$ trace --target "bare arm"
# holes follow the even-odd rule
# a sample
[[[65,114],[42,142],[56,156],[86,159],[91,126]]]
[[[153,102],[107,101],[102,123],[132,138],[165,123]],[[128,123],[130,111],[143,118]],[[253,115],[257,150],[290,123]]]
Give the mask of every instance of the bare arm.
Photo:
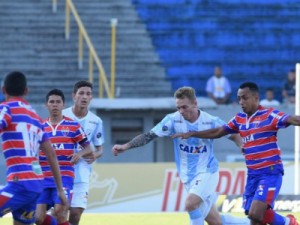
[[[84,156],[84,160],[88,163],[90,164],[94,162],[97,158],[100,158],[103,154],[103,149],[102,145],[100,146],[95,146],[94,152],[93,150],[90,154]]]
[[[175,138],[179,138],[178,137],[185,139],[186,139],[190,137],[194,137],[210,139],[214,139],[219,138],[228,134],[223,128],[224,127],[217,127],[219,128],[215,128],[202,131],[192,131],[185,133],[179,133],[175,134],[171,137]]]
[[[291,116],[287,119],[287,123],[292,125],[299,126],[300,126],[300,116],[293,115],[295,116]]]
[[[43,151],[46,156],[50,166],[52,172],[54,177],[55,182],[57,187],[58,195],[62,203],[60,204],[67,206],[68,206],[68,202],[65,195],[63,188],[60,171],[57,159],[55,152],[52,148],[50,141],[49,140],[45,142],[44,142],[40,145],[40,149]]]
[[[129,149],[138,147],[146,145],[148,143],[157,137],[158,137],[154,132],[150,131],[149,132],[142,134],[139,135],[133,138],[132,140],[125,144],[121,145],[115,145],[112,149],[112,151],[114,155],[118,155],[118,154],[123,152]]]
[[[78,151],[77,153],[73,155],[71,160],[70,162],[74,164],[76,164],[81,157],[87,156],[93,153],[93,151],[90,144],[89,144],[85,146],[84,146],[82,150]]]

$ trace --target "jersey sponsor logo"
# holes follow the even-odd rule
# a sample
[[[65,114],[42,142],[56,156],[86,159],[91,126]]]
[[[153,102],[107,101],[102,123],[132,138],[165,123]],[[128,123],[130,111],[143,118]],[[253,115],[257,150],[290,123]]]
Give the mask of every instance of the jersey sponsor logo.
[[[254,138],[252,134],[248,136],[242,138],[243,143],[246,143],[250,141],[254,141]]]
[[[162,131],[167,131],[168,129],[168,127],[167,126],[163,126],[162,129]]]
[[[183,144],[181,144],[179,145],[180,149],[180,150],[190,153],[203,153],[207,152],[207,149],[205,145],[203,146],[187,146]]]
[[[202,125],[212,125],[212,122],[202,122]]]
[[[95,124],[96,126],[97,122],[95,121],[88,121],[88,123]]]
[[[61,150],[65,149],[64,146],[64,144],[59,144],[53,143],[52,145],[53,149],[57,150]]]
[[[182,123],[182,121],[180,120],[174,120],[174,123]]]

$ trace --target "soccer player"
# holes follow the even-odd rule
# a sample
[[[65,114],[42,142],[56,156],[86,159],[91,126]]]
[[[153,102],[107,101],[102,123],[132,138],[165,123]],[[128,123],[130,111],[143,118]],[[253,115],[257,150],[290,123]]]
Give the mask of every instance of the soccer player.
[[[55,150],[59,165],[63,183],[63,187],[67,198],[70,202],[73,188],[74,178],[74,166],[82,156],[92,153],[89,142],[84,132],[77,121],[75,121],[62,115],[62,111],[64,107],[65,97],[62,91],[58,89],[51,89],[46,96],[46,107],[49,112],[49,118],[46,119],[44,123],[44,130],[48,135],[53,148]],[[54,214],[56,217],[58,225],[69,225],[68,218],[68,208],[63,206],[57,196],[53,175],[49,169],[49,165],[43,153],[41,152],[39,159],[45,179],[44,180],[44,190],[38,200],[36,225],[54,225],[55,223],[54,218],[46,213],[50,207],[54,207]],[[78,145],[82,146],[82,150],[75,153],[75,151]]]
[[[35,220],[36,203],[39,196],[43,189],[43,174],[38,159],[39,150],[41,149],[46,156],[51,168],[57,188],[57,192],[63,206],[68,208],[68,203],[63,190],[61,178],[55,153],[52,148],[48,136],[44,131],[40,117],[35,112],[31,106],[23,97],[28,93],[26,77],[23,73],[15,71],[10,73],[5,77],[4,84],[2,89],[6,99],[0,106],[0,130],[2,138],[2,146],[7,168],[7,183],[5,187],[0,190],[0,217],[10,212],[13,214],[13,225],[33,224]]]
[[[203,225],[205,220],[210,224],[216,225],[219,224],[251,224],[247,218],[238,218],[227,215],[220,216],[215,205],[217,198],[216,190],[219,178],[219,173],[218,162],[213,153],[213,140],[192,138],[188,140],[183,140],[178,138],[174,140],[174,147],[175,159],[178,173],[183,184],[188,193],[185,203],[185,209],[189,215],[191,225]],[[192,130],[205,130],[214,127],[221,127],[226,123],[220,119],[209,114],[199,109],[194,89],[190,87],[182,87],[177,90],[174,95],[176,102],[176,106],[178,111],[168,115],[150,131],[146,133],[137,136],[127,143],[122,145],[115,145],[112,149],[113,154],[116,155],[132,148],[142,146],[148,143],[158,137],[171,136],[176,133]],[[239,135],[228,135],[229,139],[235,142],[237,146],[241,146],[242,143]]]
[[[288,215],[286,218],[278,214],[273,210],[274,202],[278,195],[281,187],[284,171],[282,162],[280,149],[277,143],[277,133],[278,129],[286,127],[290,125],[300,126],[300,116],[295,116],[288,115],[278,110],[271,108],[265,108],[259,105],[259,90],[257,85],[252,82],[247,82],[240,85],[237,94],[238,100],[243,112],[237,113],[225,126],[198,132],[192,131],[182,134],[175,134],[174,139],[180,137],[188,140],[192,137],[205,138],[218,138],[228,134],[239,133],[243,140],[243,149],[248,172],[247,181],[243,197],[243,206],[246,214],[251,220],[252,225],[260,224],[283,225],[297,225],[298,223],[293,215]]]
[[[78,225],[82,214],[85,209],[86,209],[87,205],[90,175],[92,170],[92,164],[95,160],[97,158],[101,157],[103,152],[102,146],[104,142],[103,137],[103,133],[102,120],[88,109],[90,102],[92,99],[92,93],[93,87],[91,83],[87,81],[77,81],[74,86],[72,95],[74,104],[73,106],[63,110],[63,115],[64,115],[78,122],[81,126],[85,132],[91,144],[94,148],[93,155],[82,158],[75,166],[75,178],[73,191],[73,195],[70,209],[69,222],[73,225]]]

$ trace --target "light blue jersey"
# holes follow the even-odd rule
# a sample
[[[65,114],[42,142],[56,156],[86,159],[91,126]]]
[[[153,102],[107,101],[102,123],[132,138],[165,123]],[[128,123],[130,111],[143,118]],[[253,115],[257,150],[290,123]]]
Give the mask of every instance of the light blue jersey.
[[[193,178],[202,173],[214,173],[218,171],[218,162],[214,155],[213,150],[213,139],[209,139],[191,138],[187,139],[175,138],[174,141],[174,149],[176,166],[181,179],[184,184],[191,182]],[[179,112],[169,114],[159,123],[151,130],[160,137],[166,136],[170,136],[176,133],[184,133],[190,131],[200,131],[222,126],[226,124],[224,121],[217,117],[211,115],[203,111],[198,110],[200,111],[200,115],[197,120],[193,123],[188,122],[183,118]]]
[[[96,115],[93,113],[89,111],[85,117],[81,118],[76,117],[72,110],[72,106],[68,108],[63,110],[63,115],[72,119],[76,121],[80,124],[87,136],[89,141],[92,146],[99,146],[103,145],[104,141],[103,132],[102,120]],[[75,164],[75,178],[74,183],[80,182],[89,183],[89,178],[92,171],[92,165],[87,163],[87,162],[82,159],[81,158],[79,162]]]

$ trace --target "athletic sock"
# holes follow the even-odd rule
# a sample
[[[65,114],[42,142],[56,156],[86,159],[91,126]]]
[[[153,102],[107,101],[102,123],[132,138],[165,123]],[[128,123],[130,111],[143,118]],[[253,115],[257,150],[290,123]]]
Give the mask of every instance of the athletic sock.
[[[46,214],[45,218],[42,225],[57,225],[57,221],[56,220],[53,216]]]
[[[64,222],[57,225],[69,225],[71,224],[67,221]]]
[[[280,225],[285,225],[286,219],[285,217],[280,215],[281,214],[277,214],[273,209],[267,209],[264,216],[262,223],[263,224]]]
[[[204,218],[203,218],[199,209],[199,208],[196,209],[187,213],[189,213],[190,221],[190,225],[204,225]]]
[[[232,216],[228,214],[223,214],[222,216],[221,214],[222,224],[223,225],[250,225],[250,220],[248,218],[244,217],[238,217]]]

